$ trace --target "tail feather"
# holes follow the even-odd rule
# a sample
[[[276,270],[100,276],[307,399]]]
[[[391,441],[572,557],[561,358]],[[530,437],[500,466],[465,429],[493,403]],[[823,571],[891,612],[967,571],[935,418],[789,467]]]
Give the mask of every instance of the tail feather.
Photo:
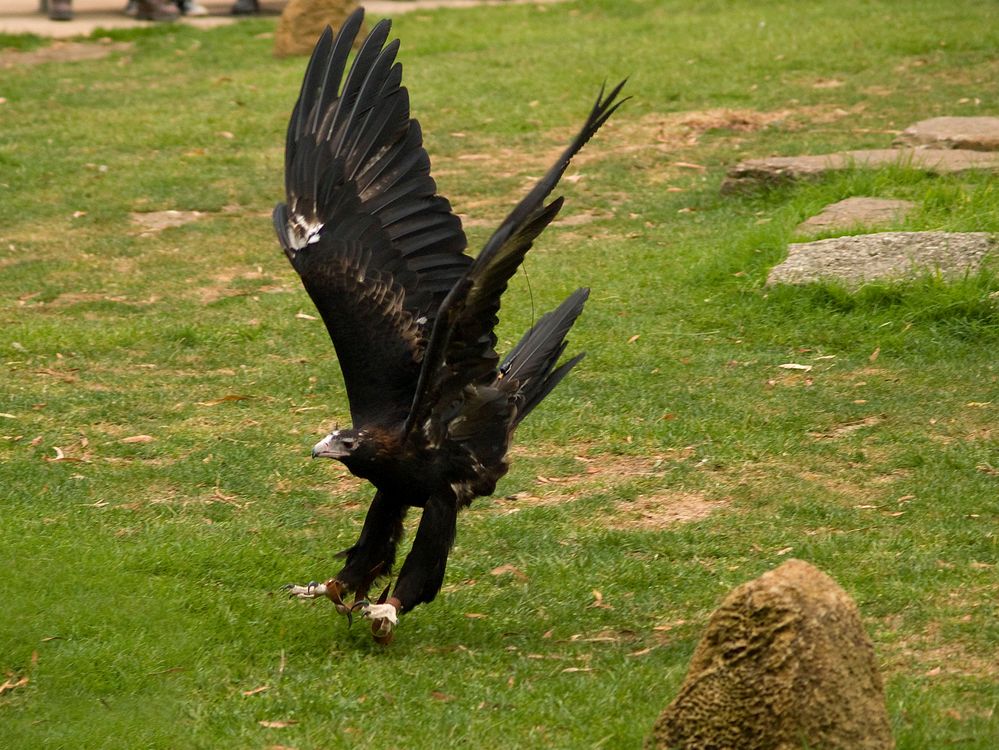
[[[518,382],[522,401],[518,406],[518,423],[540,403],[583,357],[582,353],[557,367],[557,362],[567,346],[566,336],[582,310],[589,293],[589,289],[583,288],[573,293],[555,310],[541,317],[506,357],[499,368],[502,378]]]

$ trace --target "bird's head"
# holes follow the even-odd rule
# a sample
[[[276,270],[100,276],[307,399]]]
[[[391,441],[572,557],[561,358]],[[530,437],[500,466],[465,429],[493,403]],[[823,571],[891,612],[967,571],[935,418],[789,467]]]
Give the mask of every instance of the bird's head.
[[[312,451],[312,458],[332,458],[340,460],[348,460],[357,453],[363,442],[363,430],[343,429],[336,429],[315,445]]]

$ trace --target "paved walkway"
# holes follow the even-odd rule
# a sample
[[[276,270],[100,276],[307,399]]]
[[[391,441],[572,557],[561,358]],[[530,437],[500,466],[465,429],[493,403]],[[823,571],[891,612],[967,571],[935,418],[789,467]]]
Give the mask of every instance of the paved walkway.
[[[39,11],[39,0],[0,0],[0,34],[33,34],[58,38],[86,36],[98,28],[114,29],[143,27],[150,23],[129,18],[122,13],[127,0],[73,0],[74,20],[66,22],[51,21]],[[564,0],[368,0],[362,3],[369,12],[375,15],[396,15],[409,11],[444,7],[461,8],[498,4],[543,4],[560,2]],[[202,0],[201,4],[209,10],[210,16],[194,18],[183,18],[180,22],[203,28],[207,28],[235,22],[235,18],[228,13],[234,0]],[[287,0],[259,0],[263,15],[277,16],[287,4]]]
[[[39,0],[0,0],[0,33],[11,34],[22,34],[29,33],[47,37],[63,38],[89,35],[97,28],[111,29],[138,28],[148,26],[150,22],[136,20],[124,15],[125,0],[73,0],[74,19],[70,21],[52,21],[44,14],[39,11]],[[201,3],[212,13],[207,17],[185,18],[179,22],[203,28],[208,28],[234,22],[234,18],[228,13],[233,2],[220,2],[216,0]],[[279,12],[286,2],[262,2],[265,11]]]

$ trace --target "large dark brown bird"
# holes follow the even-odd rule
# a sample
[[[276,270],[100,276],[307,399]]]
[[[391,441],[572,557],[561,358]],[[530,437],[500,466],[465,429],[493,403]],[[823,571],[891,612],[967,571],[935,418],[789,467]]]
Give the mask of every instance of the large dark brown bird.
[[[457,513],[476,497],[491,494],[507,467],[506,454],[515,428],[580,360],[581,354],[559,365],[567,333],[581,311],[589,290],[581,288],[536,323],[501,362],[495,348],[500,298],[536,237],[557,215],[563,199],[544,203],[575,154],[619,106],[615,101],[623,83],[598,99],[582,129],[556,163],[502,223],[474,260],[464,253],[467,238],[447,199],[437,195],[418,121],[410,117],[408,91],[402,86],[397,39],[386,44],[390,23],[379,21],[362,45],[344,81],[348,58],[364,13],[357,10],[334,36],[328,28],[316,45],[286,134],[286,200],[272,214],[279,241],[329,330],[344,377],[353,428],[334,430],[313,448],[313,457],[335,458],[377,488],[357,542],[344,552],[345,566],[327,582],[287,587],[295,598],[329,597],[342,614],[359,611],[372,621],[372,632],[381,643],[390,640],[399,615],[435,598],[442,585],[447,559],[455,537]],[[391,575],[408,508],[423,508],[419,529],[390,596],[388,587],[374,604],[367,597],[377,578]]]

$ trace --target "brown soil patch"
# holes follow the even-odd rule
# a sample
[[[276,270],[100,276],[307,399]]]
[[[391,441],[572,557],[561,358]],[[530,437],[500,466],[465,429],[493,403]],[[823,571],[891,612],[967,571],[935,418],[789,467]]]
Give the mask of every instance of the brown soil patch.
[[[693,449],[688,447],[646,456],[620,455],[589,456],[581,454],[575,456],[578,472],[560,476],[537,475],[533,485],[530,489],[503,497],[494,497],[492,505],[483,507],[498,508],[507,513],[517,512],[525,507],[549,506],[575,501],[599,490],[623,486],[636,482],[645,482],[665,477],[668,463],[686,459],[693,455]],[[514,448],[511,452],[511,458],[516,462],[517,456],[540,455],[537,451],[529,453],[523,449]]]
[[[804,502],[812,502],[819,493],[831,495],[842,504],[867,513],[881,513],[892,514],[904,509],[911,497],[906,498],[894,485],[911,474],[908,470],[896,469],[889,472],[878,472],[873,467],[888,460],[889,456],[875,456],[873,448],[865,447],[871,463],[860,467],[844,463],[808,466],[774,460],[742,465],[726,471],[719,481],[733,491],[740,486],[753,497],[763,498],[769,496],[774,488],[793,486],[797,495]],[[833,533],[843,530],[827,529]]]
[[[101,293],[77,292],[68,292],[60,294],[46,304],[51,307],[63,307],[86,303],[101,302],[107,302],[131,305],[146,305],[155,302],[159,298],[151,298],[144,300],[136,300],[120,295],[109,295]]]
[[[867,427],[872,427],[885,421],[886,417],[882,415],[871,415],[863,418],[843,423],[832,428],[825,432],[810,432],[809,435],[816,439],[834,439],[844,437]]]
[[[679,524],[696,522],[729,505],[729,500],[712,500],[700,493],[666,492],[641,497],[633,501],[620,501],[615,506],[615,515],[608,517],[608,526],[615,529],[644,531],[665,529]]]
[[[748,133],[771,127],[792,131],[814,124],[832,122],[852,114],[846,110],[824,106],[814,106],[763,112],[754,110],[721,108],[705,110],[669,113],[651,113],[635,120],[610,121],[606,129],[610,132],[601,148],[585,151],[574,160],[578,165],[605,158],[610,155],[648,150],[670,152],[697,145],[705,134],[714,131],[728,131],[735,134]]]
[[[132,212],[131,221],[141,227],[143,235],[152,234],[170,228],[181,226],[196,221],[206,214],[202,212],[192,211],[165,210],[152,212]]]
[[[212,278],[215,283],[197,288],[194,292],[203,304],[210,304],[225,298],[253,294],[292,291],[292,287],[278,284],[264,284],[252,289],[246,288],[234,288],[231,284],[235,281],[272,281],[272,276],[259,270],[247,271],[241,270],[231,270],[217,274]]]
[[[129,50],[134,46],[130,42],[110,42],[104,43],[55,42],[48,47],[27,51],[22,51],[11,49],[0,51],[0,68],[11,68],[17,66],[29,66],[52,62],[75,62],[101,59],[109,56],[112,52]]]
[[[586,179],[586,166],[626,154],[638,154],[650,151],[674,154],[698,145],[705,133],[722,131],[734,138],[769,127],[797,130],[819,123],[832,122],[855,113],[856,109],[849,111],[828,106],[814,106],[763,112],[745,109],[717,109],[670,113],[651,113],[637,119],[613,118],[601,129],[600,142],[578,153],[563,181],[573,183]],[[569,123],[540,136],[535,143],[549,143],[547,147],[509,147],[469,134],[466,151],[452,156],[434,155],[434,176],[441,181],[441,190],[450,197],[466,228],[493,227],[547,169],[563,150],[579,124]],[[461,176],[472,172],[489,175],[496,179],[519,179],[520,183],[504,195],[493,195],[486,198],[465,198],[453,187],[461,183]],[[565,228],[583,225],[604,217],[568,213],[556,223]],[[683,172],[702,173],[706,167],[685,161],[681,155],[673,165]]]
[[[904,672],[921,674],[929,678],[968,677],[983,679],[994,679],[999,676],[999,664],[992,655],[973,652],[967,645],[952,637],[944,637],[942,623],[935,621],[929,623],[922,632],[908,636],[894,643],[884,643],[879,647],[888,653],[886,672]],[[967,622],[981,622],[983,626],[990,616],[987,606],[977,607],[961,607],[955,610],[955,619]],[[978,592],[982,602],[994,601],[996,587],[990,587]],[[888,622],[888,630],[894,630],[897,626]]]

